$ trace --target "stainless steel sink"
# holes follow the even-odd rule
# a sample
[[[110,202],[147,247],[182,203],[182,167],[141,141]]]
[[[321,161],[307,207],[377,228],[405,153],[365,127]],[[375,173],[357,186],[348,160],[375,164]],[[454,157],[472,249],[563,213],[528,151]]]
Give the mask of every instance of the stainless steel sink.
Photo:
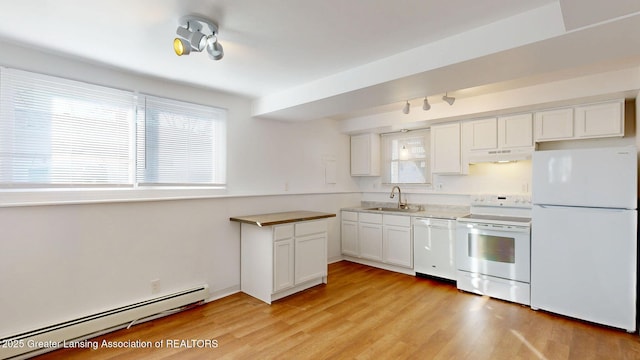
[[[410,213],[417,212],[421,210],[414,208],[406,208],[400,209],[402,208],[384,207],[374,207],[372,208],[368,208],[364,210],[377,211],[397,212]]]

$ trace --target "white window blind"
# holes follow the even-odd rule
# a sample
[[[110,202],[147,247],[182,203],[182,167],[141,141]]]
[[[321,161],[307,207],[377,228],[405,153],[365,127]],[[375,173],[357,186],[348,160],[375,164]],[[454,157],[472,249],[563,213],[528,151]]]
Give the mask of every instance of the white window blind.
[[[383,134],[383,161],[384,173],[383,180],[386,183],[399,184],[423,184],[430,183],[430,167],[429,162],[430,134],[430,130],[420,130],[403,133]]]
[[[134,102],[133,93],[34,73],[2,68],[0,72],[0,187],[101,185],[132,185]]]
[[[140,97],[138,106],[137,127],[137,172],[138,182],[144,185],[225,185],[226,179],[226,111],[222,109],[146,95]]]

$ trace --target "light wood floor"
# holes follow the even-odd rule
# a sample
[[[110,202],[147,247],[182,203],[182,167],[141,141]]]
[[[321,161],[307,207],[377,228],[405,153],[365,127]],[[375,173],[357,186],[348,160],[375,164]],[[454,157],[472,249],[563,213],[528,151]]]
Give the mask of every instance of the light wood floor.
[[[280,300],[269,306],[247,295],[239,293],[181,313],[112,333],[92,340],[100,342],[134,341],[199,340],[217,340],[218,348],[170,348],[134,349],[63,349],[40,356],[37,360],[54,359],[348,359],[628,359],[640,359],[640,339],[638,335],[570,319],[511,303],[461,292],[451,284],[394,273],[348,262],[340,262],[329,265],[329,283]]]

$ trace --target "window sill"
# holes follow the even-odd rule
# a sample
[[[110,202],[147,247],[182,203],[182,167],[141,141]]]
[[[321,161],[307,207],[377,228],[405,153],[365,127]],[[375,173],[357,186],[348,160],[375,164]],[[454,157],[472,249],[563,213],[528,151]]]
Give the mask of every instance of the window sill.
[[[145,187],[143,188],[121,188],[79,189],[20,189],[0,190],[0,207],[38,206],[49,205],[83,204],[96,203],[125,202],[152,201],[159,201],[218,197],[227,195],[227,189],[223,187]]]

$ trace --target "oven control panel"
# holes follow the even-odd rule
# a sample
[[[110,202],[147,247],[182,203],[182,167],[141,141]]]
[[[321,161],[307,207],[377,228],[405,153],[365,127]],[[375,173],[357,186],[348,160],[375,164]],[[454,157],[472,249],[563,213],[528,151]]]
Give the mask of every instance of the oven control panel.
[[[474,206],[506,207],[527,208],[531,208],[531,197],[528,195],[506,195],[484,194],[471,195],[471,205]]]

